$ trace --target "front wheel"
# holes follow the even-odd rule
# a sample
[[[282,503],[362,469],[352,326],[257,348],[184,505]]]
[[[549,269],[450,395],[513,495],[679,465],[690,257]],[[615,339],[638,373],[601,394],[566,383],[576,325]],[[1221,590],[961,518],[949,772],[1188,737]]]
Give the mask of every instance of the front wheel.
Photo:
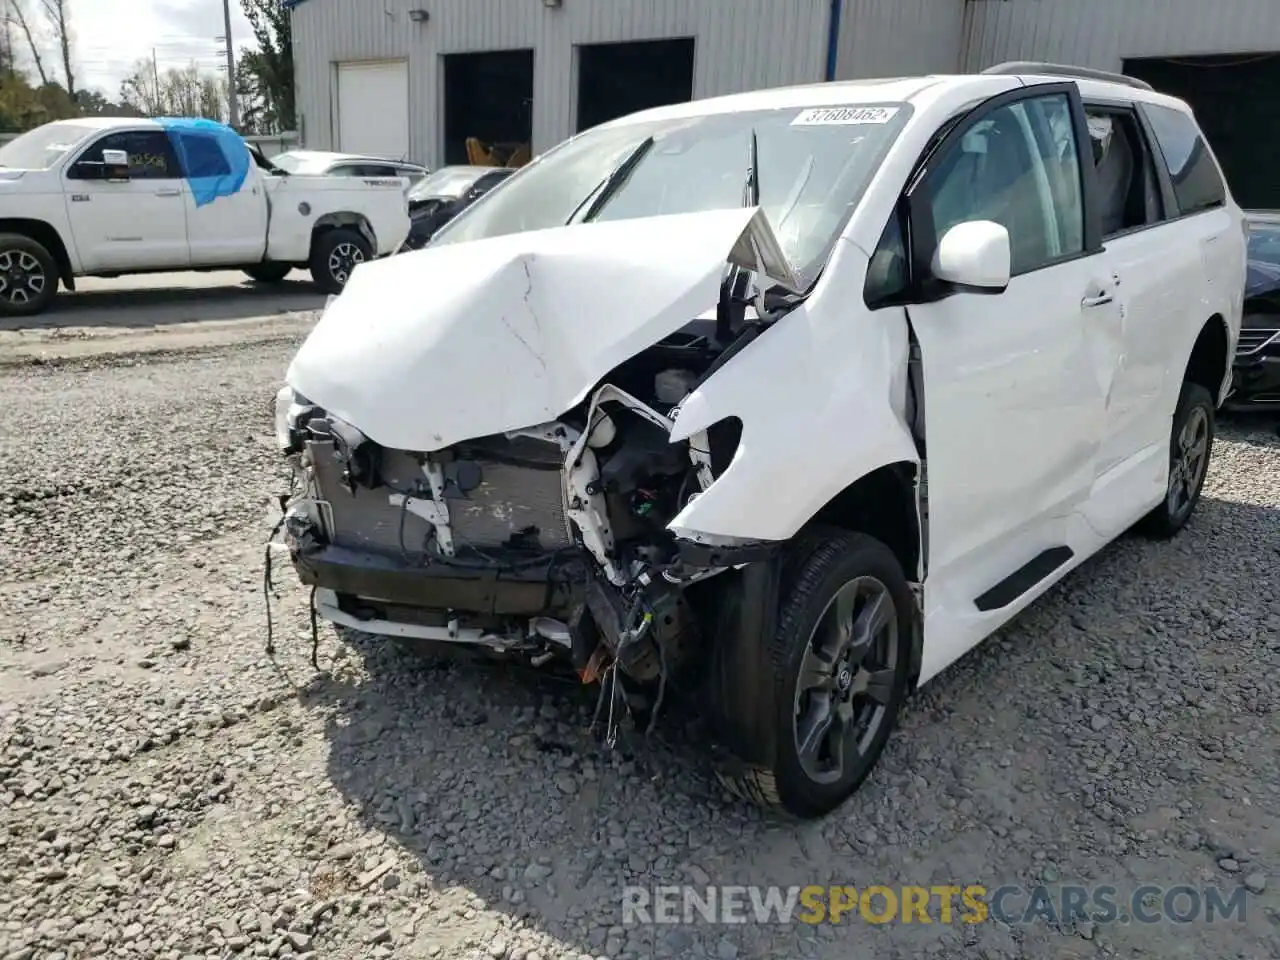
[[[310,270],[314,281],[324,293],[339,294],[345,286],[356,266],[372,259],[372,248],[367,239],[358,231],[343,228],[327,231],[316,238],[310,264]]]
[[[850,797],[872,771],[885,746],[906,693],[914,625],[912,593],[895,555],[881,542],[857,533],[831,532],[808,539],[795,549],[770,652],[772,661],[782,667],[775,676],[777,757],[771,769],[752,767],[723,777],[725,784],[739,796],[801,818],[824,817]]]
[[[0,316],[30,316],[41,313],[50,305],[58,290],[59,276],[56,262],[45,246],[29,236],[18,234],[0,234]]]
[[[1170,446],[1168,483],[1165,499],[1140,522],[1140,531],[1156,539],[1170,539],[1186,525],[1198,503],[1210,460],[1215,433],[1215,409],[1213,399],[1208,390],[1198,384],[1184,382],[1173,418]]]

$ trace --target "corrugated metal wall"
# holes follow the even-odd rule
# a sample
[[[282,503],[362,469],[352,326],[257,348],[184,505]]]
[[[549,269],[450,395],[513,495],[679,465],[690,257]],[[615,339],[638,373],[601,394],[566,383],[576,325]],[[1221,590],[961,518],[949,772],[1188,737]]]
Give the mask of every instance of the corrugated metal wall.
[[[533,150],[543,152],[573,132],[577,97],[574,46],[580,44],[689,36],[695,37],[694,98],[824,79],[830,0],[564,0],[560,8],[549,8],[540,0],[307,0],[292,11],[300,131],[306,145],[314,149],[332,149],[334,137],[333,110],[337,61],[405,58],[410,68],[411,156],[436,167],[443,161],[443,54],[534,47]],[[429,22],[414,23],[407,14],[413,7],[429,8]]]
[[[956,72],[960,63],[965,0],[843,0],[841,16],[836,75],[838,79],[849,79]]]
[[[1280,51],[1280,0],[967,0],[963,68],[975,71],[1002,61],[1027,59],[1119,70],[1124,58]]]

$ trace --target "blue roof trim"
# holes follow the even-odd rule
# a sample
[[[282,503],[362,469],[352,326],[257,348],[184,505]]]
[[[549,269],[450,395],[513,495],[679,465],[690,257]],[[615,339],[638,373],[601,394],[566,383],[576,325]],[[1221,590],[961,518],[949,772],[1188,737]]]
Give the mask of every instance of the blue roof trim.
[[[838,60],[838,53],[840,33],[840,23],[842,15],[842,0],[831,0],[830,4],[828,30],[827,53],[825,71],[825,80],[829,82],[836,80]]]
[[[287,10],[291,10],[295,8],[306,0],[280,0],[281,6]]]
[[[197,207],[208,205],[220,197],[231,196],[239,192],[247,178],[251,162],[249,150],[243,139],[230,127],[212,120],[191,118],[156,118],[172,144],[191,189]],[[209,151],[211,139],[225,162],[218,163],[219,156]]]

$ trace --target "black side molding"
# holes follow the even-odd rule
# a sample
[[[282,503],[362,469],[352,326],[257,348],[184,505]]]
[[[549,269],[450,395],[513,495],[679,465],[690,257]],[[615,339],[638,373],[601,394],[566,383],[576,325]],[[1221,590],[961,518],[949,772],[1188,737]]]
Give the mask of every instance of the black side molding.
[[[1047,549],[975,599],[974,604],[980,612],[988,612],[1011,604],[1068,562],[1075,556],[1070,547],[1063,545]]]

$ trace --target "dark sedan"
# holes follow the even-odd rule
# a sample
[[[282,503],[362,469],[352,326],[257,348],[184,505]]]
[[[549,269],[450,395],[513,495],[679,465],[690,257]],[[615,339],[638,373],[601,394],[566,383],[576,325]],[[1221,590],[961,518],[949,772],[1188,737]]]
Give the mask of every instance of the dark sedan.
[[[1250,231],[1248,265],[1242,328],[1235,358],[1234,391],[1228,402],[1234,408],[1280,410],[1280,212],[1247,212]]]
[[[411,230],[405,245],[407,249],[421,249],[440,228],[515,172],[514,168],[457,165],[442,168],[431,174],[413,187],[408,195]]]

